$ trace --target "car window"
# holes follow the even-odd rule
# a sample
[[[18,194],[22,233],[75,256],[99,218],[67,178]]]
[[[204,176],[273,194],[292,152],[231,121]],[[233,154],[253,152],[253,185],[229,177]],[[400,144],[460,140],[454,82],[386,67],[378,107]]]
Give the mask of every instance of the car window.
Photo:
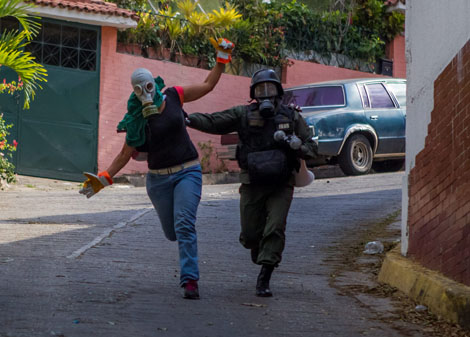
[[[363,107],[365,108],[369,108],[370,106],[369,99],[364,85],[360,85],[359,88],[361,95],[363,103]]]
[[[406,107],[406,84],[404,83],[388,83],[387,86],[393,93],[397,99],[400,105],[400,107]]]
[[[283,104],[289,104],[293,103],[302,107],[309,106],[328,106],[345,105],[344,92],[342,86],[326,86],[322,87],[317,87],[297,89],[289,90],[285,91],[283,98]]]
[[[376,84],[367,84],[367,90],[369,94],[371,108],[394,108],[395,106],[391,98],[383,85],[379,83],[374,83]]]

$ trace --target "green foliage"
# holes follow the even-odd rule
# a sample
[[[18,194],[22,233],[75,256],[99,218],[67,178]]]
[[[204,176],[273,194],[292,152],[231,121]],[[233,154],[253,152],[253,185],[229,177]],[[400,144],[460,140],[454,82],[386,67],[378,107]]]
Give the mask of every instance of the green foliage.
[[[337,1],[329,11],[314,11],[294,0],[290,2],[276,1],[272,2],[272,6],[282,13],[282,25],[286,26],[286,46],[290,51],[299,52],[313,52],[324,61],[338,55],[342,55],[349,58],[369,63],[375,63],[379,58],[384,56],[386,43],[392,40],[398,34],[403,33],[404,15],[396,12],[389,13],[382,0]],[[319,61],[317,56],[315,61]]]
[[[222,4],[223,6],[223,1],[215,0],[200,0],[199,2],[201,6],[205,12],[211,12],[212,10],[216,10],[221,7]]]
[[[324,11],[328,9],[330,5],[331,1],[332,0],[302,0],[303,5],[304,4],[312,10],[315,11]]]
[[[140,17],[138,24],[136,28],[130,29],[123,31],[118,31],[118,37],[120,41],[124,41],[127,43],[134,43],[138,44],[143,48],[154,46],[161,43],[161,38],[158,34],[158,24],[154,17],[147,13],[143,12],[137,12]]]
[[[130,9],[137,12],[141,11],[144,8],[148,8],[149,6],[148,1],[146,0],[107,0],[110,2],[115,3],[118,7],[123,8]]]
[[[31,5],[22,3],[22,0],[8,0],[6,1],[0,1],[0,18],[5,17],[15,17],[19,22],[22,28],[21,32],[17,30],[5,31],[0,35],[0,66],[5,66],[10,68],[18,74],[19,79],[18,84],[8,83],[4,82],[0,87],[0,93],[7,92],[11,94],[16,90],[23,90],[25,98],[24,101],[24,108],[27,109],[30,103],[34,98],[36,90],[41,89],[40,82],[46,81],[47,72],[43,66],[35,61],[35,59],[29,52],[25,52],[24,48],[29,42],[39,32],[40,24],[35,20],[39,18],[29,16],[25,10],[35,8]]]
[[[137,12],[140,18],[137,28],[118,33],[119,42],[137,43],[144,49],[148,47],[159,48],[167,48],[171,50],[173,60],[177,52],[190,55],[198,56],[207,60],[211,63],[215,63],[214,56],[214,49],[209,41],[209,37],[217,38],[225,35],[226,30],[239,20],[240,16],[228,3],[209,12],[207,8],[202,12],[197,1],[189,0],[168,1],[160,0],[153,0],[151,5],[147,2],[143,2]],[[129,8],[130,3],[124,7]],[[137,6],[137,1],[132,3]],[[123,0],[111,0],[117,2]]]
[[[234,57],[240,58],[248,62],[262,64],[273,67],[282,66],[288,62],[285,56],[285,38],[284,38],[286,26],[283,25],[282,17],[283,13],[275,8],[259,0],[229,0],[232,5],[236,7],[243,16],[243,20],[233,25],[231,29],[227,32],[227,38],[234,42],[236,47],[233,53]]]
[[[209,13],[202,13],[196,2],[189,0],[167,1],[151,0],[160,11],[152,19],[144,16],[149,9],[148,2],[142,1],[141,8],[141,21],[136,31],[127,31],[132,35],[135,42],[143,46],[159,45],[186,54],[197,55],[201,58],[209,57],[213,63],[213,49],[208,42],[209,36],[225,37],[235,43],[233,57],[247,62],[276,67],[288,64],[288,57],[299,54],[314,62],[328,63],[334,58],[344,57],[372,64],[385,55],[385,43],[393,40],[396,35],[403,32],[404,22],[404,15],[397,12],[388,12],[383,0],[310,0],[306,6],[305,1],[289,0],[291,1],[276,0],[266,3],[261,0],[229,0],[219,8]],[[219,2],[205,0],[204,7],[213,6]],[[136,5],[140,0],[129,0]],[[340,66],[352,66],[339,63]],[[236,17],[241,13],[241,18]]]
[[[16,151],[16,141],[13,141],[13,145],[8,143],[7,137],[10,133],[8,131],[12,126],[11,124],[7,125],[6,124],[3,118],[3,114],[0,114],[0,188],[2,188],[5,182],[7,183],[11,183],[16,181],[14,170],[14,166],[10,161],[13,156],[13,152]]]

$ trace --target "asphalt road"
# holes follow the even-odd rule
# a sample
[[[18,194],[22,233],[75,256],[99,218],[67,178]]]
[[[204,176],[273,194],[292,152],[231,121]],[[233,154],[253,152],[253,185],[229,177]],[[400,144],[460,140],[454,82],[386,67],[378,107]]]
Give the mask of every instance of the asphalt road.
[[[426,336],[417,325],[401,322],[385,322],[377,316],[393,315],[391,304],[383,301],[365,305],[370,299],[344,295],[330,280],[344,266],[343,245],[354,238],[354,234],[373,226],[394,213],[395,219],[401,206],[401,185],[404,172],[343,178],[319,179],[309,186],[296,190],[288,221],[287,242],[283,261],[272,277],[273,298],[256,298],[254,288],[259,267],[251,263],[249,253],[238,242],[239,229],[238,184],[204,185],[197,223],[201,279],[200,283],[201,301],[182,300],[182,289],[178,287],[179,275],[176,243],[167,241],[162,233],[158,219],[149,201],[144,188],[115,184],[90,199],[78,194],[79,184],[42,179],[23,179],[21,183],[0,193],[0,336],[179,336],[238,336],[345,336]],[[354,276],[350,273],[343,276],[347,279]]]

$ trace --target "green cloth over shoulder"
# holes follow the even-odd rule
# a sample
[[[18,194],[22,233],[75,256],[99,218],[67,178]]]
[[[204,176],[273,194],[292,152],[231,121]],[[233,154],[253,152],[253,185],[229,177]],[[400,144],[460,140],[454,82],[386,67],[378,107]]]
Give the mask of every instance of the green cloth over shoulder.
[[[119,123],[117,127],[117,132],[126,132],[126,142],[128,146],[137,147],[143,145],[146,139],[145,128],[147,121],[143,116],[142,111],[143,107],[141,102],[137,97],[134,92],[132,92],[127,103],[127,112],[124,117]],[[154,103],[156,107],[160,107],[163,101],[163,95],[161,91],[165,86],[163,79],[160,77],[155,78],[156,92],[154,96]]]

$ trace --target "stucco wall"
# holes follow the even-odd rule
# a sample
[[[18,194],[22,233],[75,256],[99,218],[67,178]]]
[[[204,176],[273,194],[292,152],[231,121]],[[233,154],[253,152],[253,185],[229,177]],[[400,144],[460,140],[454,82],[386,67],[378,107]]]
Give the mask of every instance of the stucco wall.
[[[116,134],[116,126],[125,114],[127,100],[131,91],[130,76],[135,68],[142,67],[148,68],[156,76],[161,76],[164,80],[167,87],[178,85],[187,85],[203,81],[210,71],[206,70],[184,66],[175,63],[150,59],[116,52],[116,38],[117,32],[115,28],[104,27],[102,33],[100,105],[98,155],[98,170],[105,170],[122,146],[125,138],[125,133]],[[188,113],[197,112],[213,112],[222,110],[235,105],[246,104],[249,98],[249,92],[250,78],[246,77],[223,74],[216,88],[209,94],[197,101],[185,104],[184,108]],[[285,88],[306,83],[347,78],[373,77],[378,75],[295,60],[293,66],[287,68],[286,78],[283,84]],[[226,152],[225,146],[220,145],[220,136],[209,135],[190,129],[190,135],[196,147],[198,143],[211,141],[215,152]],[[131,161],[119,174],[146,173],[146,163]],[[216,171],[223,168],[221,161],[217,160],[213,153],[211,163],[212,169]],[[223,161],[229,171],[237,171],[238,167],[234,161]],[[200,152],[201,157],[205,154]]]
[[[286,89],[293,86],[317,82],[341,79],[374,77],[381,77],[382,75],[367,73],[341,68],[323,65],[310,62],[296,60],[292,60],[294,64],[288,67],[286,73],[286,79],[283,85]]]
[[[407,140],[406,155],[406,175],[403,183],[402,212],[402,254],[406,255],[408,250],[408,175],[410,171],[416,164],[416,155],[423,150],[428,132],[428,126],[431,120],[431,112],[434,108],[434,84],[436,79],[467,42],[470,35],[470,22],[468,18],[470,14],[470,3],[466,0],[441,1],[431,2],[424,0],[415,0],[407,3],[406,22],[407,87],[407,123],[406,136]]]

